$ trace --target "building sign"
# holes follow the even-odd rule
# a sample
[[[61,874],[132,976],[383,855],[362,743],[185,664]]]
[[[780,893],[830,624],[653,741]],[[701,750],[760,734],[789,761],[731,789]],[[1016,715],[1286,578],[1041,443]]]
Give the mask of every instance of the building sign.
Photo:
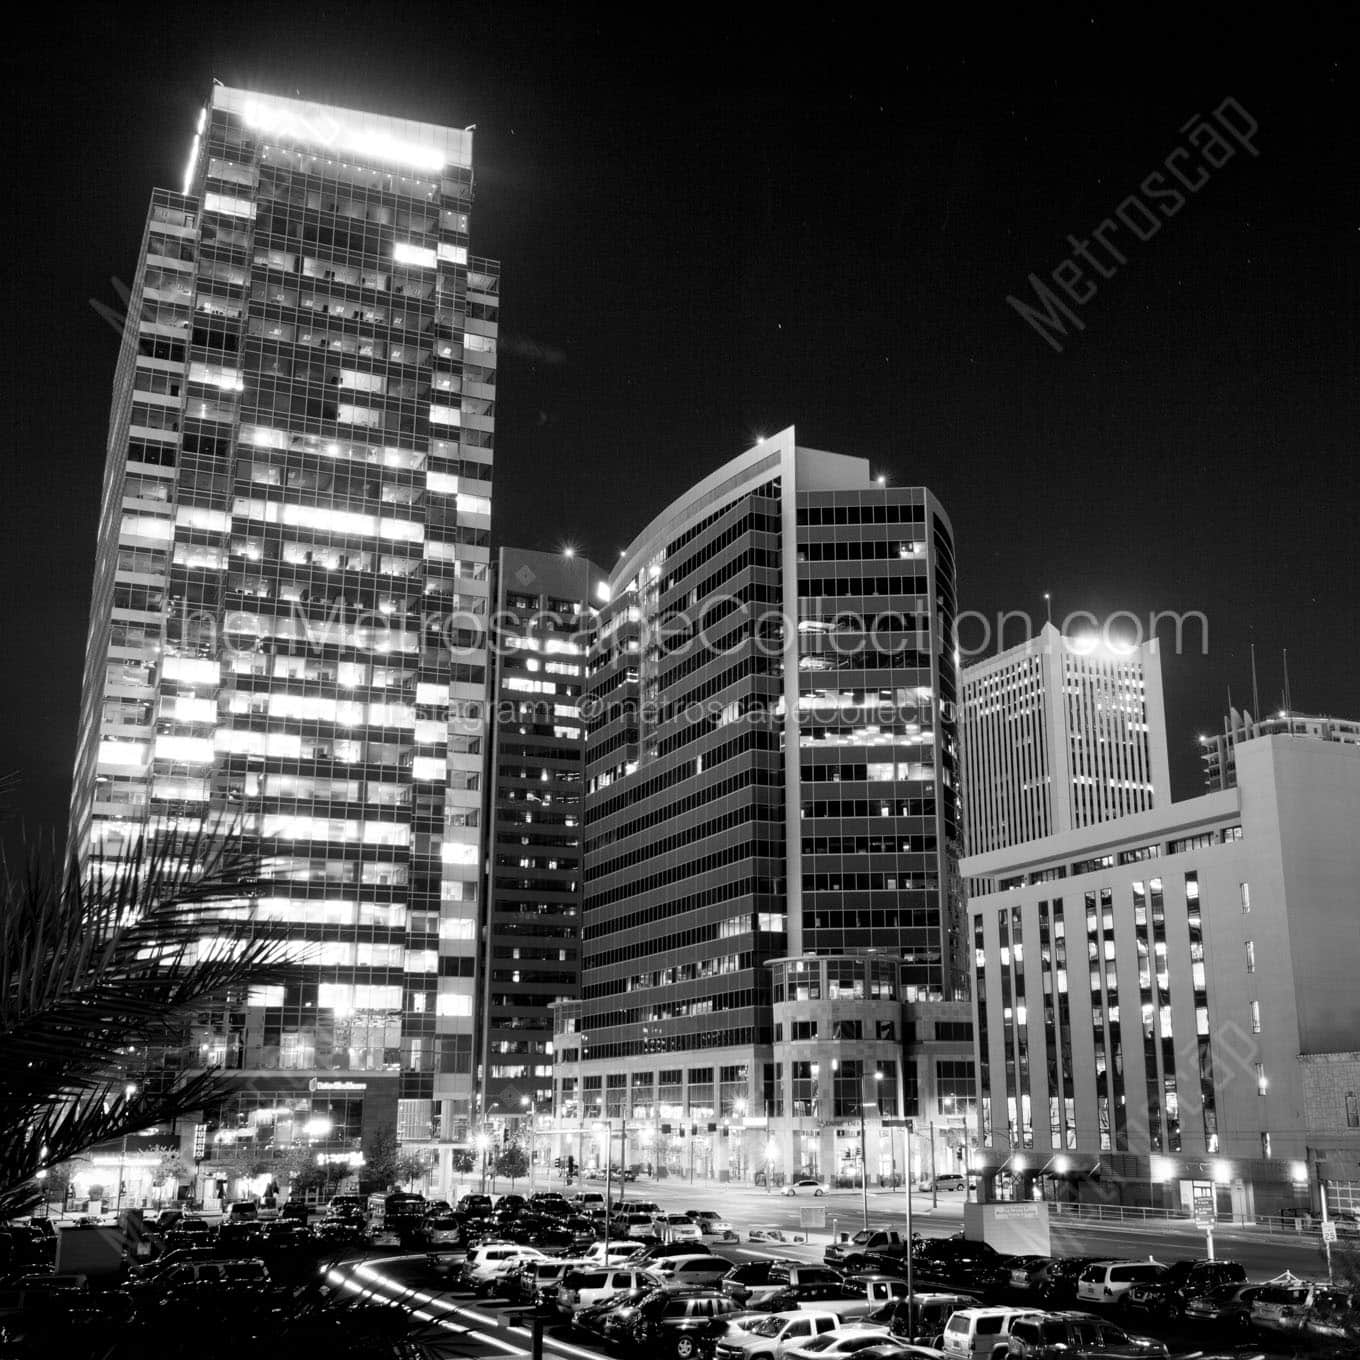
[[[366,1091],[367,1084],[363,1082],[339,1081],[321,1081],[313,1078],[309,1083],[309,1090],[316,1092],[362,1092]]]
[[[194,1126],[192,1155],[195,1159],[204,1157],[206,1153],[207,1124],[199,1123]]]
[[[998,1204],[993,1206],[992,1213],[994,1218],[998,1220],[1007,1219],[1036,1219],[1039,1215],[1039,1205],[1031,1203],[1014,1203],[1012,1204]]]

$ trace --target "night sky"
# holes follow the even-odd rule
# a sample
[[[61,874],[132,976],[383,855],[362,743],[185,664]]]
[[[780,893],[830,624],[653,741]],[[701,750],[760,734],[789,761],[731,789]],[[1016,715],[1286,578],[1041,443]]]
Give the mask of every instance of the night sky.
[[[1176,796],[1199,790],[1195,732],[1217,727],[1227,700],[1250,703],[1249,640],[1257,641],[1263,706],[1278,706],[1285,646],[1296,707],[1360,717],[1357,269],[1360,228],[1353,36],[1336,17],[1253,25],[1241,17],[1111,20],[1080,9],[1001,31],[986,9],[902,8],[897,26],[840,6],[738,17],[739,9],[494,5],[36,7],[6,55],[11,199],[4,395],[11,437],[4,461],[5,644],[0,769],[19,775],[6,835],[65,823],[116,335],[89,302],[119,306],[114,279],[130,281],[151,188],[179,188],[194,121],[213,75],[228,84],[477,129],[473,251],[503,262],[495,511],[497,540],[546,549],[575,542],[604,566],[664,503],[765,432],[796,423],[801,444],[865,456],[898,483],[926,483],[942,498],[956,529],[962,607],[985,615],[1074,611],[1203,611],[1209,652],[1164,658]],[[1120,265],[1086,274],[1059,354],[1005,302],[1051,274],[1131,194],[1191,137],[1182,126],[1232,97],[1259,124],[1254,157],[1243,145],[1144,242],[1119,227]]]

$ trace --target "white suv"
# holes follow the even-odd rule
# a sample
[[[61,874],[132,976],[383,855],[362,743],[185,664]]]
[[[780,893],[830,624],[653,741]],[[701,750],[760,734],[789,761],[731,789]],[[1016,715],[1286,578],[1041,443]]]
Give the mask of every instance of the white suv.
[[[942,1335],[941,1350],[951,1360],[991,1360],[998,1355],[1007,1355],[1009,1330],[1013,1320],[1034,1310],[998,1307],[980,1307],[956,1310],[949,1318]]]
[[[604,1301],[616,1295],[659,1284],[656,1276],[642,1269],[626,1266],[596,1267],[582,1266],[564,1273],[558,1284],[556,1300],[558,1313],[571,1317],[580,1309]]]
[[[467,1257],[462,1274],[464,1282],[476,1293],[483,1294],[491,1292],[512,1266],[528,1260],[536,1261],[547,1259],[545,1254],[534,1248],[515,1244],[497,1243],[475,1248]]]
[[[1154,1281],[1164,1274],[1167,1267],[1163,1264],[1150,1259],[1144,1261],[1107,1261],[1095,1263],[1082,1270],[1078,1276],[1076,1293],[1078,1302],[1110,1305],[1119,1302],[1135,1285]]]
[[[799,1310],[772,1314],[754,1319],[748,1317],[740,1322],[728,1322],[726,1334],[717,1339],[713,1360],[780,1360],[786,1349],[804,1344],[816,1336],[836,1330],[840,1324],[840,1318],[834,1313],[810,1310]]]

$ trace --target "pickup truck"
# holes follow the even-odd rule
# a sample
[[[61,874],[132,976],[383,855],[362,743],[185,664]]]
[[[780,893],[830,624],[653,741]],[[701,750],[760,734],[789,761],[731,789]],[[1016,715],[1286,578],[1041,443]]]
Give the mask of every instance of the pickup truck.
[[[852,1271],[864,1268],[870,1254],[881,1257],[906,1257],[909,1249],[908,1240],[899,1232],[891,1230],[863,1230],[850,1237],[842,1233],[839,1240],[828,1245],[824,1252],[824,1263],[839,1269]]]
[[[889,1306],[906,1295],[907,1287],[904,1280],[882,1275],[862,1275],[834,1283],[816,1283],[787,1286],[759,1302],[759,1311],[778,1313],[811,1309],[833,1313],[842,1320],[865,1318],[871,1313]]]

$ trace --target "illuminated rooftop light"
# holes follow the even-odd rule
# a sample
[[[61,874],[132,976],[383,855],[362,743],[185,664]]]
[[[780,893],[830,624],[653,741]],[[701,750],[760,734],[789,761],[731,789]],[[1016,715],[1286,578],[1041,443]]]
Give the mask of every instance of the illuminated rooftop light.
[[[318,109],[311,117],[297,110],[259,102],[245,104],[242,116],[248,126],[293,141],[322,146],[430,172],[442,170],[446,161],[443,150],[406,141],[387,133],[340,121],[330,113]]]

